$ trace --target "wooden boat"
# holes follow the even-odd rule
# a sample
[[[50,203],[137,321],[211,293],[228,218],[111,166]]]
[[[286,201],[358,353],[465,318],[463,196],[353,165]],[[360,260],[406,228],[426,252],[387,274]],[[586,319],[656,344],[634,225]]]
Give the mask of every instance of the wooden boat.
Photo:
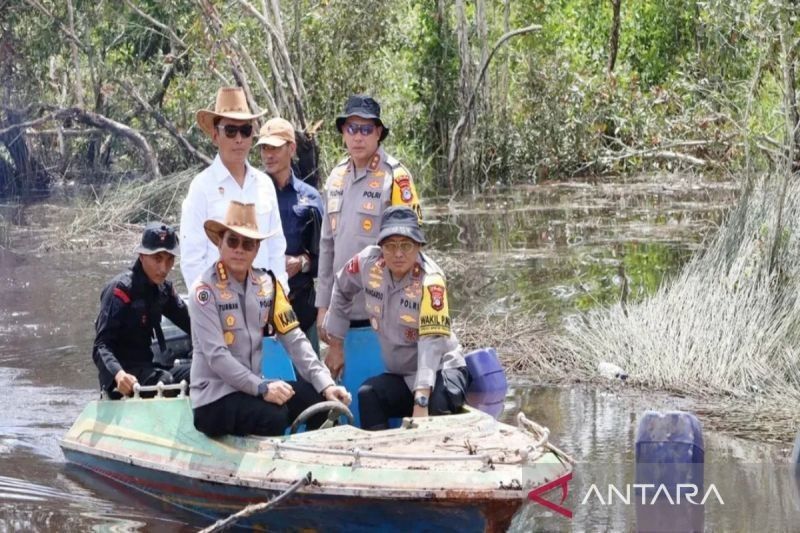
[[[499,422],[485,413],[470,408],[451,416],[403,419],[400,428],[370,433],[348,424],[280,437],[225,437],[212,440],[194,429],[190,402],[182,390],[178,397],[133,398],[119,401],[99,400],[89,403],[60,443],[67,460],[113,481],[203,516],[209,522],[233,513],[250,503],[263,502],[280,493],[308,474],[311,481],[267,513],[250,516],[242,525],[253,529],[343,531],[379,530],[428,531],[432,530],[503,531],[531,491],[572,475],[568,458],[547,442],[548,431],[519,414],[517,427]]]

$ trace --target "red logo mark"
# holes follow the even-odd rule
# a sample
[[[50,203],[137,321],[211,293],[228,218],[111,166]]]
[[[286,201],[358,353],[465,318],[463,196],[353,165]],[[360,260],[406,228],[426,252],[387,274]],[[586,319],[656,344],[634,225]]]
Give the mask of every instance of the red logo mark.
[[[528,499],[546,507],[551,510],[571,519],[573,515],[572,511],[562,505],[568,495],[568,484],[572,477],[572,471],[566,475],[545,484],[530,491],[528,495]],[[549,492],[559,486],[561,487],[561,501],[557,504],[542,497],[545,493]]]
[[[444,304],[444,296],[445,290],[443,286],[439,285],[432,285],[428,287],[431,297],[431,305],[434,310],[439,311],[443,310]]]
[[[356,255],[349,261],[346,266],[346,271],[351,274],[355,274],[359,273],[360,268],[359,259]]]

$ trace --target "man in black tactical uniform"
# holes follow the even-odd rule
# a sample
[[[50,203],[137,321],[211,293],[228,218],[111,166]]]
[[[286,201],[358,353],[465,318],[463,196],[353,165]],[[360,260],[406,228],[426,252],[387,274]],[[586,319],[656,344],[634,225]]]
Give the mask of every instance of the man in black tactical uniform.
[[[190,323],[187,307],[166,278],[173,266],[179,252],[178,239],[174,229],[160,222],[155,222],[147,225],[143,233],[140,246],[134,251],[139,256],[130,269],[114,277],[102,291],[100,311],[95,324],[96,334],[93,349],[93,360],[98,368],[101,388],[113,398],[132,395],[134,384],[155,385],[160,381],[166,384],[177,383],[183,380],[189,381],[189,364],[167,370],[159,368],[154,364],[151,346],[153,337],[157,340],[162,351],[167,349],[160,323],[162,314],[184,331],[190,333]]]

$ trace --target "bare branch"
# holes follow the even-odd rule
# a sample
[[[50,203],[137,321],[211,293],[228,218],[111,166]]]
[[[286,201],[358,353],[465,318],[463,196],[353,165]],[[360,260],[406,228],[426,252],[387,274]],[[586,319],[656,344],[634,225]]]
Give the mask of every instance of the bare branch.
[[[178,142],[189,155],[202,162],[210,166],[213,160],[206,154],[200,151],[189,142],[166,117],[150,105],[136,90],[130,83],[123,81],[121,83],[126,90],[139,104],[144,109],[155,119],[157,123],[167,130]]]
[[[138,15],[163,32],[174,42],[178,44],[184,49],[188,49],[190,47],[167,25],[162,23],[153,17],[143,11],[130,0],[124,0],[126,4]]]
[[[24,0],[28,5],[38,10],[51,20],[57,24],[62,33],[88,55],[90,55],[90,49],[68,28],[51,12],[37,0]]]
[[[448,169],[448,179],[451,195],[455,193],[454,179],[455,169],[455,161],[458,155],[458,151],[461,133],[468,119],[470,111],[474,104],[476,93],[482,82],[489,64],[496,52],[505,42],[513,37],[524,34],[541,30],[542,26],[534,24],[529,26],[508,32],[501,36],[495,44],[488,56],[481,66],[468,101],[460,116],[458,121],[452,132],[447,163]]]
[[[298,78],[294,70],[286,45],[279,32],[272,23],[247,0],[236,0],[241,5],[257,18],[275,41],[284,64],[290,88],[294,98],[294,102],[298,118],[298,122],[303,129],[307,126],[305,116],[303,105],[304,98],[301,94],[302,84],[298,84]]]

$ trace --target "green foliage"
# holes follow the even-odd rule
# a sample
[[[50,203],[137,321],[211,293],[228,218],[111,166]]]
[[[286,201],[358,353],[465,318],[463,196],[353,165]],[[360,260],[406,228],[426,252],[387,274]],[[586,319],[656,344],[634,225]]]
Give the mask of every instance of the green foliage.
[[[506,23],[505,2],[485,2],[489,42],[479,42],[475,1],[466,1],[473,73],[482,56],[505,31],[536,23],[543,27],[540,32],[512,38],[499,49],[489,68],[461,149],[468,167],[459,188],[477,190],[491,185],[593,173],[631,172],[674,167],[674,163],[644,154],[672,149],[714,163],[718,168],[735,170],[743,162],[744,146],[750,146],[755,164],[767,166],[773,163],[763,150],[765,137],[780,143],[785,121],[782,112],[783,84],[777,28],[781,16],[790,21],[795,39],[799,36],[796,8],[784,1],[666,0],[622,0],[619,48],[614,73],[606,74],[613,9],[609,0],[534,0],[511,3]],[[73,0],[76,36],[81,42],[76,70],[70,41],[61,29],[68,26],[67,2],[40,0],[53,17],[49,19],[28,3],[12,3],[0,15],[1,64],[7,101],[21,109],[30,104],[74,105],[76,81],[82,82],[86,107],[145,132],[158,154],[163,173],[182,170],[195,161],[130,96],[121,82],[129,83],[145,100],[158,92],[170,61],[177,61],[169,86],[155,107],[195,145],[212,154],[214,148],[194,125],[194,111],[211,103],[221,75],[233,83],[227,51],[221,40],[233,38],[248,51],[260,73],[273,87],[286,82],[286,72],[272,72],[267,56],[268,36],[261,24],[235,1],[212,1],[222,18],[222,39],[214,33],[195,0],[133,0],[141,11],[170,27],[188,46],[187,51],[122,2]],[[349,93],[368,92],[378,97],[392,131],[386,146],[406,163],[429,195],[445,189],[450,134],[460,115],[465,95],[459,95],[461,68],[453,2],[437,0],[378,0],[371,2],[285,0],[281,3],[283,26],[294,67],[305,82],[307,121],[326,120],[319,136],[325,170],[344,154],[333,122]],[[99,153],[105,135],[70,140],[73,158],[66,172],[77,178],[134,171],[139,160],[125,141],[113,140],[109,154]],[[49,155],[55,147],[53,138],[38,140],[33,149]],[[265,104],[265,96],[248,71],[257,101]],[[673,147],[676,141],[695,141],[690,147]]]

